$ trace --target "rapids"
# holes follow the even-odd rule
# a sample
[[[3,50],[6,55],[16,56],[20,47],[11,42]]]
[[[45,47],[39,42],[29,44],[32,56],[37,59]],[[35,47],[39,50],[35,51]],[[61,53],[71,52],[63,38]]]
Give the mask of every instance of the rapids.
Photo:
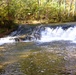
[[[19,37],[25,35],[26,35],[23,39],[25,40],[20,39],[21,41],[19,42],[27,42],[31,41],[38,42],[45,42],[60,41],[67,41],[71,42],[76,43],[76,28],[75,24],[67,25],[69,24],[65,24],[63,25],[54,25],[56,26],[50,25],[46,25],[32,26],[26,25],[22,26],[18,26],[20,27],[15,31],[13,32],[9,35],[5,37],[1,38],[0,39],[0,45],[2,45],[6,43],[17,43],[15,42],[19,41]]]
[[[7,36],[2,38],[0,38],[0,75],[76,75],[76,28],[75,24],[65,24],[61,25],[61,24],[59,25],[54,25],[56,26],[48,25],[43,25],[33,26],[29,25],[19,26],[19,28],[18,29]]]

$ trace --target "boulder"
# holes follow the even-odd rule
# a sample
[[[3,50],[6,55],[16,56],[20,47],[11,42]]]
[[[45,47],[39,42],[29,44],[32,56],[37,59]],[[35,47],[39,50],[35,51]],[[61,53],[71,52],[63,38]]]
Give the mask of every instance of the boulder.
[[[23,35],[15,38],[15,41],[19,42],[20,40],[20,42],[26,40],[31,40],[35,38],[33,37],[35,36],[31,35],[26,34],[28,35]]]
[[[16,42],[20,41],[24,41],[26,37],[26,35],[22,35],[20,36],[14,39],[16,40],[14,41],[18,41]]]

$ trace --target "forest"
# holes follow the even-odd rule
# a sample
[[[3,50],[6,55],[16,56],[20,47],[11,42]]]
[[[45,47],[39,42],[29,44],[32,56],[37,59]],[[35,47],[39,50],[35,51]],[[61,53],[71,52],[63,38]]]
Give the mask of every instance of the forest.
[[[0,0],[0,33],[2,33],[9,30],[9,29],[13,29],[17,27],[16,24],[27,24],[42,23],[52,23],[67,22],[75,22],[76,20],[76,0]]]

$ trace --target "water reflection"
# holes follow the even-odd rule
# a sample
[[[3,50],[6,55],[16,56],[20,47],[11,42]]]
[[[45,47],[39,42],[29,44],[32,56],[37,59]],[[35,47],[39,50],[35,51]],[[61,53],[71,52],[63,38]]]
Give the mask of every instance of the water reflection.
[[[0,75],[76,75],[76,45],[74,44],[63,41],[64,42],[60,41],[60,43],[58,40],[57,42],[45,43],[44,44],[38,43],[40,44],[36,43],[30,42],[27,43],[23,42],[11,44],[6,44],[2,46],[0,46]]]

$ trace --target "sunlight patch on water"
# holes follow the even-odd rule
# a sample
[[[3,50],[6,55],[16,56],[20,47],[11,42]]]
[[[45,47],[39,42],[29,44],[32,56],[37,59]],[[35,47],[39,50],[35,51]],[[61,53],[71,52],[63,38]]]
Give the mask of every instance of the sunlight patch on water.
[[[10,74],[17,75],[32,75],[30,74],[35,75],[35,74],[40,75],[51,75],[49,74],[54,75],[66,75],[70,74],[71,75],[75,75],[76,73],[76,48],[75,44],[69,44],[65,42],[61,41],[63,42],[54,42],[47,44],[35,45],[37,44],[31,43],[20,42],[13,45],[14,44],[7,44],[3,45],[1,49],[4,51],[1,51],[0,53],[4,55],[2,55],[4,60],[2,60],[2,64],[3,63],[7,66],[4,66],[4,69],[5,71],[1,73],[4,73],[0,75],[12,75]],[[5,48],[5,52],[3,49]]]

